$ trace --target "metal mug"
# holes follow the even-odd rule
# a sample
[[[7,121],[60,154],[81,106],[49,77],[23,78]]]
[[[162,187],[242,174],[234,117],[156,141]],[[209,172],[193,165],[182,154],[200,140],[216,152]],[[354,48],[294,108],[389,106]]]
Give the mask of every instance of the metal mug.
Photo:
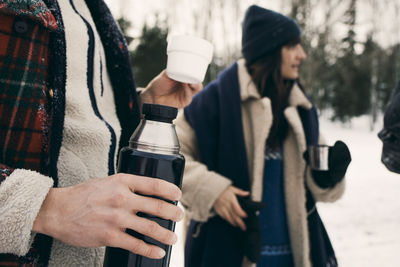
[[[312,170],[316,170],[325,171],[329,170],[328,159],[329,161],[328,155],[329,157],[329,146],[327,145],[314,145],[312,146],[308,146],[308,150],[310,163],[310,167]]]

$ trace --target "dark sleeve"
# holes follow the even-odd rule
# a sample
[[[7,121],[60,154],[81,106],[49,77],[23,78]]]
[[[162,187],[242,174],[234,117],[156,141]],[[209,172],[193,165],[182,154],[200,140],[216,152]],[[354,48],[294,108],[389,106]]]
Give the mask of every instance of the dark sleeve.
[[[384,116],[384,126],[382,130],[378,133],[378,136],[381,140],[383,144],[381,158],[382,163],[386,166],[387,169],[391,171],[396,173],[400,173],[400,81],[399,81],[394,91],[390,101],[385,111]]]
[[[389,130],[397,130],[400,134],[400,81],[399,81],[394,91],[390,101],[385,111],[384,118],[384,127]]]

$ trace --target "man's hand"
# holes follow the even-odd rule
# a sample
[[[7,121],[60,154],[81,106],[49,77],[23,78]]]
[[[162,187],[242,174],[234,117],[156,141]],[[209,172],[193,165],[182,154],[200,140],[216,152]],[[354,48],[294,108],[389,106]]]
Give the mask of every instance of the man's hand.
[[[158,179],[125,174],[117,174],[106,178],[97,178],[74,186],[63,188],[52,188],[46,198],[37,216],[33,226],[33,231],[48,235],[73,246],[90,247],[104,246],[119,247],[149,258],[161,258],[166,254],[161,248],[148,244],[129,235],[124,231],[128,228],[166,244],[171,245],[176,242],[177,236],[172,232],[150,220],[137,216],[138,211],[169,220],[178,221],[183,218],[183,211],[178,207],[165,201],[140,195],[152,195],[175,201],[181,197],[181,190],[171,183]]]
[[[194,95],[199,92],[203,88],[202,84],[189,84],[183,83],[173,80],[167,76],[164,69],[160,74],[153,79],[143,91],[140,95],[143,103],[161,104],[162,105],[172,106],[178,108],[182,108],[190,104]]]
[[[249,192],[245,191],[233,186],[229,186],[218,198],[215,202],[213,207],[216,213],[221,217],[227,221],[232,225],[238,227],[245,232],[246,226],[242,218],[246,218],[247,216],[246,212],[243,210],[239,203],[237,196],[248,196]]]

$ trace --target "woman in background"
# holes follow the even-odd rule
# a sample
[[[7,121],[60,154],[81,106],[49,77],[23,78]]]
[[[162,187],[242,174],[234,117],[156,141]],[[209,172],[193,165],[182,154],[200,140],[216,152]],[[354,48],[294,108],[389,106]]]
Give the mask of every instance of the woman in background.
[[[182,202],[191,221],[188,229],[185,253],[185,266],[190,267],[202,266],[215,267],[255,266],[259,267],[288,266],[336,266],[336,259],[325,232],[329,248],[327,252],[314,251],[311,242],[314,234],[308,231],[311,214],[319,215],[315,212],[314,198],[318,201],[335,201],[344,193],[344,175],[350,160],[350,155],[345,143],[337,142],[330,152],[330,170],[326,172],[311,171],[306,167],[308,158],[303,156],[307,146],[320,143],[317,113],[298,81],[300,63],[307,57],[300,43],[301,30],[293,20],[276,12],[253,5],[246,12],[243,24],[242,51],[244,57],[225,70],[201,92],[176,120],[177,130],[186,161]]]

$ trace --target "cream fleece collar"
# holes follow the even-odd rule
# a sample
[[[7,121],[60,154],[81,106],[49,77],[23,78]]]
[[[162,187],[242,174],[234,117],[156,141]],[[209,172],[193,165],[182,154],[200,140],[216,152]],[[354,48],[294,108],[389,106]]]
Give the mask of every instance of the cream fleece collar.
[[[247,71],[245,64],[245,60],[240,58],[237,62],[238,68],[238,74],[241,98],[241,102],[251,98],[260,99],[261,97],[255,85],[251,79],[251,77]],[[307,109],[312,109],[312,104],[305,95],[296,83],[290,92],[289,99],[289,105],[294,107],[299,106],[303,107]]]

